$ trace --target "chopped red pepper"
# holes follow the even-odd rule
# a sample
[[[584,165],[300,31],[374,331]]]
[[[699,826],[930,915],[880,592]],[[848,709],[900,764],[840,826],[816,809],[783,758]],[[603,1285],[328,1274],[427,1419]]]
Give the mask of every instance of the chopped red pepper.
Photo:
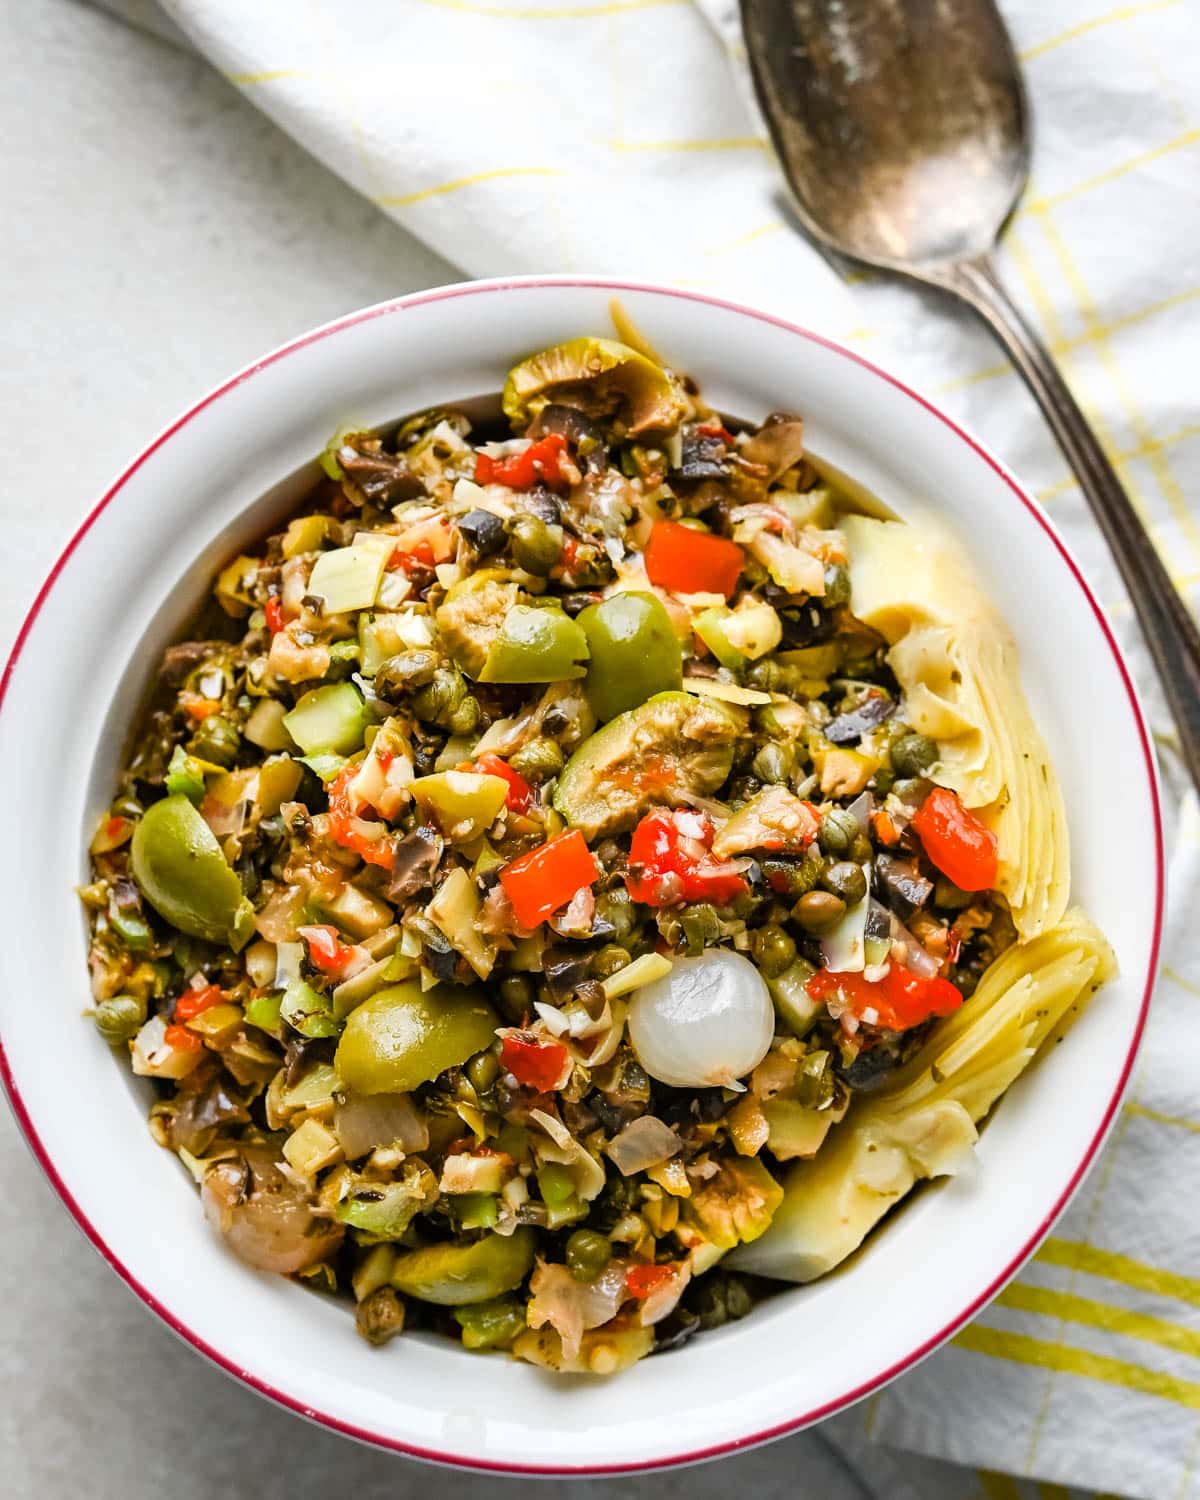
[[[870,820],[872,829],[878,842],[888,847],[894,846],[899,840],[900,834],[890,814],[883,807],[871,814]]]
[[[214,1006],[224,1002],[225,996],[222,990],[215,984],[210,984],[203,987],[185,990],[175,1003],[174,1017],[177,1022],[184,1022],[192,1019]]]
[[[329,785],[327,791],[329,808],[328,823],[330,837],[340,846],[357,852],[366,862],[391,870],[394,860],[394,852],[390,840],[385,836],[378,839],[369,838],[354,828],[354,815],[350,801],[349,786],[361,768],[352,764],[344,767]]]
[[[943,787],[934,787],[912,820],[912,827],[920,838],[925,852],[933,864],[960,889],[970,891],[991,889],[995,885],[998,867],[997,836],[965,807],[955,792]]]
[[[475,481],[480,484],[494,483],[520,490],[530,489],[540,481],[553,486],[558,485],[563,478],[559,462],[567,447],[565,436],[552,432],[521,451],[498,460],[480,452],[476,458]]]
[[[639,1264],[630,1267],[626,1275],[625,1285],[629,1293],[638,1300],[644,1300],[653,1293],[673,1280],[676,1273],[672,1266],[655,1264]]]
[[[542,1094],[556,1089],[564,1072],[568,1057],[567,1047],[560,1042],[542,1039],[530,1033],[509,1033],[503,1037],[500,1060],[502,1067],[515,1078],[520,1085]]]
[[[316,967],[327,973],[337,975],[356,957],[355,948],[341,944],[337,929],[329,925],[311,925],[298,928],[299,935],[305,939],[309,952],[309,958]]]
[[[644,555],[647,576],[653,584],[675,592],[690,593],[717,593],[728,599],[735,591],[745,559],[741,550],[734,542],[676,522],[661,521],[654,524]]]
[[[116,842],[122,839],[126,832],[131,826],[131,820],[121,816],[111,816],[105,824],[105,835],[108,840]]]
[[[581,833],[576,829],[559,835],[510,863],[500,871],[499,880],[522,927],[532,929],[567,904],[580,890],[593,884],[599,876],[598,866]]]
[[[272,636],[277,634],[285,627],[285,620],[281,600],[278,595],[269,595],[263,608],[268,629]]]
[[[657,809],[644,817],[633,832],[626,883],[631,899],[658,908],[682,902],[706,901],[724,906],[750,888],[738,865],[716,859],[710,852],[714,832],[710,819],[703,813],[686,810]]]
[[[164,1040],[168,1046],[177,1051],[195,1051],[201,1049],[204,1045],[203,1041],[185,1026],[180,1024],[170,1024],[165,1027],[164,1034]]]
[[[428,541],[420,541],[408,550],[397,547],[390,556],[386,565],[386,571],[403,571],[410,574],[417,567],[431,568],[435,567],[435,558],[432,546]]]
[[[869,1024],[897,1031],[906,1030],[936,1016],[948,1015],[963,1004],[962,994],[951,982],[938,976],[922,978],[893,961],[886,976],[880,981],[867,980],[861,973],[844,973],[822,970],[807,981],[806,990],[812,1000],[823,1002],[838,998],[858,1019]]]
[[[475,762],[475,768],[478,772],[496,776],[504,780],[509,788],[506,797],[506,805],[509,810],[522,813],[528,810],[533,797],[533,790],[529,783],[503,759],[491,753],[485,753]]]
[[[180,694],[180,704],[191,719],[196,722],[201,722],[210,716],[220,711],[221,705],[219,701],[203,697],[197,694],[185,691]]]
[[[695,430],[697,434],[708,437],[721,439],[727,444],[732,444],[735,440],[734,435],[721,425],[712,424],[698,425]]]

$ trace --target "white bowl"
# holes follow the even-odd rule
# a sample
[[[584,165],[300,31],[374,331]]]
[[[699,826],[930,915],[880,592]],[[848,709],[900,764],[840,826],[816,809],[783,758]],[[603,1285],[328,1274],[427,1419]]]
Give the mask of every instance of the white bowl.
[[[130,1287],[175,1331],[249,1387],[333,1429],[403,1452],[485,1470],[566,1473],[625,1471],[704,1458],[797,1429],[873,1392],[936,1347],[992,1297],[1034,1251],[1094,1160],[1119,1104],[1143,1027],[1161,924],[1162,870],[1158,800],[1149,740],[1127,670],[1088,586],[1043,513],[989,453],[919,396],[849,351],[763,313],[678,291],[591,279],[544,278],[454,286],[371,308],[299,338],[236,376],[156,437],[102,498],[53,570],[26,623],[0,686],[0,760],[9,792],[0,897],[7,932],[0,997],[0,1065],[13,1107],[33,1150],[82,1230]],[[158,654],[200,599],[216,567],[274,520],[288,485],[341,424],[377,425],[418,409],[497,391],[514,357],[584,332],[606,332],[615,293],[650,339],[699,381],[717,408],[752,420],[781,405],[803,411],[812,448],[904,513],[928,504],[958,528],[1020,645],[1025,682],[1065,787],[1074,849],[1074,893],[1114,942],[1122,968],[1068,1039],[1015,1086],[982,1136],[979,1173],[919,1193],[840,1274],[769,1300],[746,1319],[610,1380],[558,1379],[506,1359],[472,1356],[437,1338],[408,1334],[377,1352],[356,1336],[347,1306],[236,1262],[204,1226],[192,1181],[147,1135],[145,1095],[80,1015],[88,1004],[85,929],[73,887],[85,874],[87,837],[110,796],[131,714]]]

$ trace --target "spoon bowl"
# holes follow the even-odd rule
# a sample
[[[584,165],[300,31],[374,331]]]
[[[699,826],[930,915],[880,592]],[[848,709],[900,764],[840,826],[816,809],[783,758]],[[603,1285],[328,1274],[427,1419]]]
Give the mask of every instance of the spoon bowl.
[[[967,302],[991,326],[1031,389],[1075,474],[1122,575],[1176,722],[1181,759],[1200,790],[1200,633],[1098,440],[1040,336],[1006,294],[989,254],[1027,183],[1030,160],[1030,117],[1018,62],[994,0],[740,0],[748,54],[759,100],[802,225],[815,240],[839,254],[940,288]]]

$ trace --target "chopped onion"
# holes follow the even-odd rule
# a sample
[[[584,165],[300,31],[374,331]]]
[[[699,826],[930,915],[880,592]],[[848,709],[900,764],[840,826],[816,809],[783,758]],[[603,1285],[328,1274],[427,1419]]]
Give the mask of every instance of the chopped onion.
[[[774,1010],[766,983],[753,963],[733,951],[713,949],[698,957],[677,960],[670,973],[638,989],[633,996],[628,1019],[630,1038],[641,1065],[658,1081],[677,1087],[727,1087],[754,1069],[768,1051],[774,1032]]]
[[[406,1152],[420,1151],[428,1148],[429,1136],[427,1125],[407,1094],[375,1094],[363,1096],[349,1095],[337,1105],[334,1123],[334,1132],[347,1159],[352,1161],[379,1147],[398,1145]]]
[[[625,1284],[627,1266],[624,1262],[612,1260],[593,1282],[580,1282],[561,1264],[539,1263],[530,1281],[531,1298],[526,1309],[527,1323],[532,1328],[540,1328],[547,1323],[559,1333],[565,1354],[572,1359],[578,1354],[583,1332],[603,1325],[612,1319],[627,1296]]]
[[[872,797],[870,792],[864,790],[845,810],[856,819],[860,832],[865,833],[869,832],[869,820],[872,803]]]
[[[569,1019],[558,1009],[542,1001],[534,1001],[534,1009],[538,1016],[551,1034],[556,1037],[562,1037],[570,1028]]]
[[[645,1115],[635,1120],[615,1137],[604,1150],[623,1176],[630,1176],[666,1161],[682,1148],[682,1143],[675,1131],[660,1119],[652,1115]]]

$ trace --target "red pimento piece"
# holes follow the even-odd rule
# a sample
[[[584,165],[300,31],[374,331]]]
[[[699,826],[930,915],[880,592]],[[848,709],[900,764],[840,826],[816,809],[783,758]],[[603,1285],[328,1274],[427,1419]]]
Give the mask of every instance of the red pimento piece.
[[[394,861],[394,854],[390,841],[385,837],[373,839],[364,835],[354,827],[354,814],[350,803],[349,786],[361,768],[352,764],[343,768],[329,785],[327,791],[329,807],[328,826],[330,837],[340,846],[357,852],[366,862],[390,870]]]
[[[630,1267],[626,1275],[625,1285],[631,1296],[640,1301],[645,1299],[671,1281],[675,1275],[674,1268],[668,1265],[650,1264],[640,1264]]]
[[[712,438],[719,438],[729,445],[733,444],[735,440],[734,435],[721,425],[707,424],[697,426],[695,430],[697,434]]]
[[[532,929],[569,903],[579,890],[592,885],[600,874],[596,861],[579,831],[573,830],[559,835],[510,863],[500,871],[499,879],[522,928]]]
[[[416,567],[432,568],[436,565],[432,545],[427,541],[420,541],[408,550],[397,547],[390,556],[386,564],[386,571],[403,571],[410,574]]]
[[[216,984],[210,984],[203,987],[185,990],[175,1003],[174,1018],[176,1022],[185,1022],[194,1018],[209,1009],[225,1001],[225,994]]]
[[[807,981],[806,990],[812,1000],[824,1003],[837,999],[858,1019],[872,1025],[895,1031],[907,1030],[935,1016],[947,1016],[963,1004],[962,994],[951,982],[938,976],[923,978],[893,961],[887,975],[880,981],[867,980],[861,973],[845,973],[823,970]]]
[[[333,975],[339,974],[356,957],[354,948],[342,944],[337,930],[333,926],[321,924],[297,928],[299,934],[307,943],[310,961],[323,972]]]
[[[205,1043],[185,1026],[180,1024],[170,1024],[165,1027],[164,1034],[164,1040],[168,1046],[177,1051],[186,1052],[193,1052],[202,1048]]]
[[[567,1048],[560,1042],[541,1039],[533,1034],[517,1032],[504,1036],[501,1049],[500,1065],[516,1079],[519,1084],[538,1093],[547,1093],[555,1090],[563,1076],[568,1058]]]
[[[491,753],[485,753],[475,762],[475,769],[480,773],[496,776],[505,781],[508,787],[506,798],[506,807],[511,811],[522,813],[528,810],[533,798],[533,790],[529,783],[503,759]]]
[[[263,608],[269,633],[273,636],[285,628],[285,622],[281,600],[278,595],[269,595]]]
[[[750,888],[738,865],[716,859],[710,852],[714,831],[706,814],[683,809],[657,809],[641,819],[632,836],[626,884],[632,900],[657,908],[684,902],[705,901],[725,906]]]
[[[660,521],[654,525],[644,552],[644,561],[648,579],[655,585],[678,593],[717,593],[728,599],[735,591],[745,559],[742,550],[730,540],[671,521]]]
[[[528,490],[541,481],[555,487],[563,481],[560,461],[567,448],[565,436],[552,432],[521,451],[500,459],[481,453],[476,456],[475,481],[479,484],[495,483],[519,490]]]
[[[998,847],[996,835],[965,807],[955,792],[943,787],[934,787],[912,820],[911,826],[920,838],[924,851],[938,870],[964,891],[988,890],[995,886],[998,868]]]

